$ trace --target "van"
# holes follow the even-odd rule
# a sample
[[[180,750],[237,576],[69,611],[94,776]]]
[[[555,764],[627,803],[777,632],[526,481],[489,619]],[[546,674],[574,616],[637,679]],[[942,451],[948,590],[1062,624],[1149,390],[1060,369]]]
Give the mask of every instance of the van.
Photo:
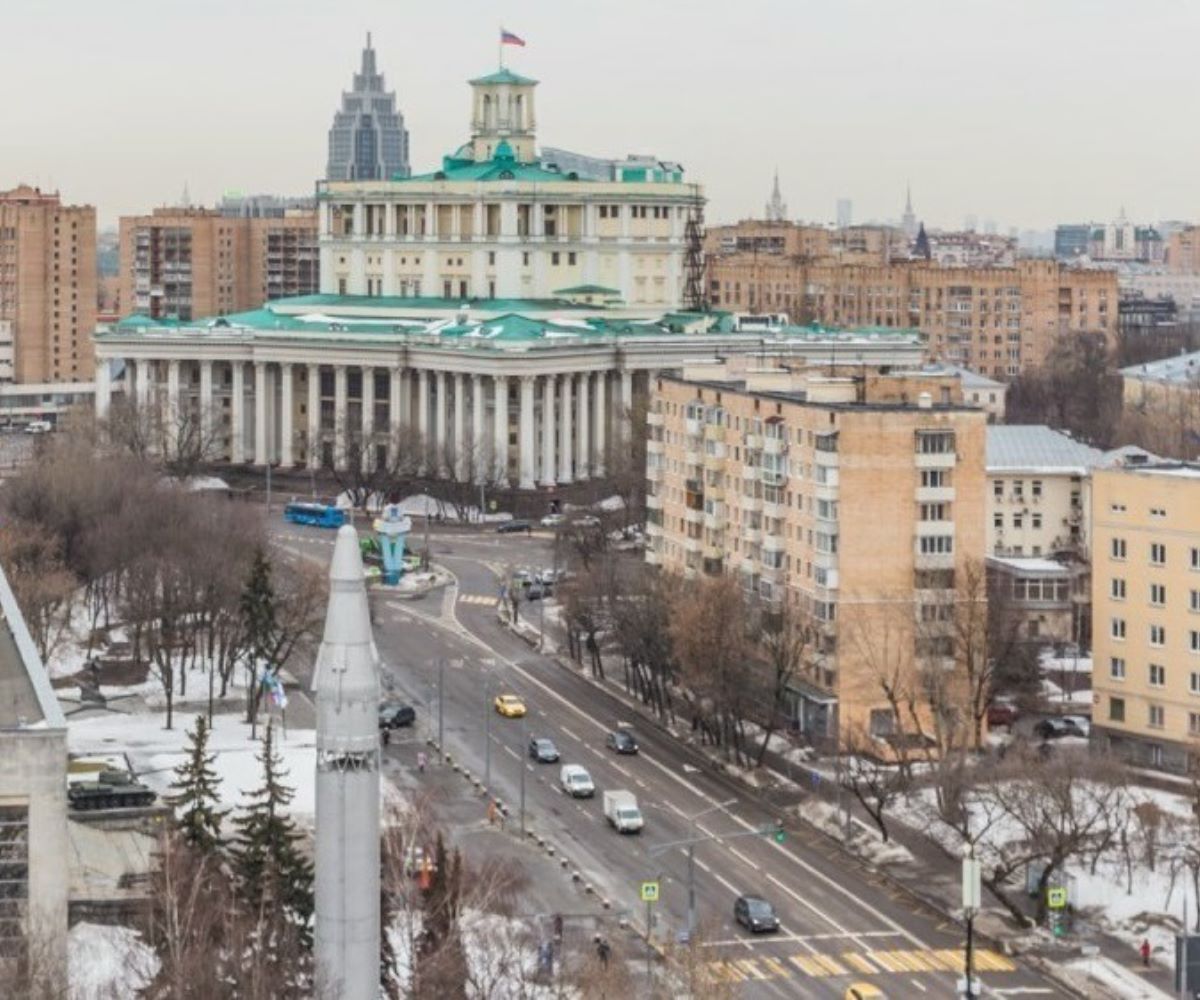
[[[27,433],[34,434],[44,434],[49,433],[53,430],[53,426],[49,421],[43,420],[33,420],[26,427]]]
[[[638,833],[644,824],[635,795],[627,790],[606,790],[603,794],[603,812],[609,823],[620,833]]]

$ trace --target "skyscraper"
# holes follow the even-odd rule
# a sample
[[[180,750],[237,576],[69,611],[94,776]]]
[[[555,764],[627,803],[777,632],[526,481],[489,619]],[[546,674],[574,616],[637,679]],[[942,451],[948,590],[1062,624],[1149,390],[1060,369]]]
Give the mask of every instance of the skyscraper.
[[[852,224],[853,213],[852,212],[852,201],[848,198],[841,198],[837,200],[836,207],[837,228],[842,229],[849,228]]]
[[[779,182],[778,171],[776,170],[774,178],[774,184],[770,199],[766,204],[765,210],[766,222],[782,222],[787,221],[787,206],[782,197]]]
[[[336,114],[329,135],[329,146],[326,176],[329,180],[387,179],[410,176],[408,135],[402,114],[396,109],[395,93],[385,90],[384,76],[376,70],[375,52],[368,32],[360,71],[354,75],[352,90],[342,94],[342,107]]]
[[[905,207],[901,222],[901,228],[909,240],[915,239],[918,229],[918,222],[913,208],[911,196],[911,184],[906,187],[906,200]]]

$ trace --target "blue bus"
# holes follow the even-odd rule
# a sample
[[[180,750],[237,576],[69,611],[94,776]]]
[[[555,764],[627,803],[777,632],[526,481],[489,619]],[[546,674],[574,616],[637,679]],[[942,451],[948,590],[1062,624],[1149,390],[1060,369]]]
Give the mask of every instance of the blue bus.
[[[337,528],[345,524],[347,520],[345,511],[335,506],[312,502],[293,502],[286,505],[284,513],[285,520],[293,523],[326,528]]]

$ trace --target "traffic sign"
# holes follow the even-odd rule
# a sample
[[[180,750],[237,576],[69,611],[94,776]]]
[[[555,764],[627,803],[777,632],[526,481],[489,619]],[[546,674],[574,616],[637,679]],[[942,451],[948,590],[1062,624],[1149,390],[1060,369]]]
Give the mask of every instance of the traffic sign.
[[[658,902],[659,898],[659,881],[645,881],[640,884],[640,895],[641,901],[648,903]]]
[[[1067,904],[1067,889],[1060,887],[1053,887],[1048,889],[1047,894],[1047,906],[1051,909],[1064,909]]]

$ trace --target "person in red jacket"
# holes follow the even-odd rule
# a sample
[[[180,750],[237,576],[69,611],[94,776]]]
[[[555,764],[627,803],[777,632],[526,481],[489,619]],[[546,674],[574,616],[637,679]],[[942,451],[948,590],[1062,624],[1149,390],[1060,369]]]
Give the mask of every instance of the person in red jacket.
[[[1148,939],[1144,939],[1139,949],[1144,966],[1149,967],[1151,951],[1151,946]]]

